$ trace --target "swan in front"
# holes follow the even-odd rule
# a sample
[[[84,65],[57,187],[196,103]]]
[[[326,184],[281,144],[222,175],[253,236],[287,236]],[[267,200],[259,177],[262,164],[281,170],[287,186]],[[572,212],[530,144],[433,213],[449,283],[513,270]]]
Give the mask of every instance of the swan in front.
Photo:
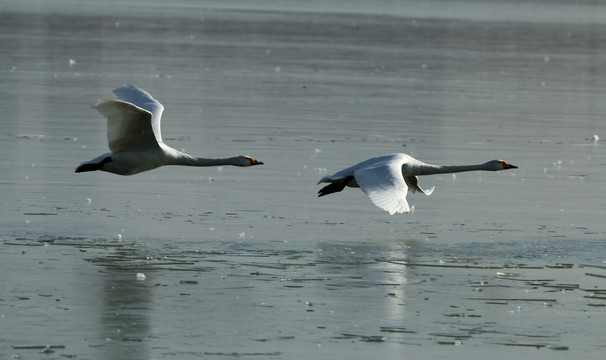
[[[251,157],[242,155],[233,157],[212,159],[193,156],[177,150],[165,144],[162,139],[160,122],[164,107],[147,92],[132,85],[126,85],[113,91],[117,99],[99,100],[94,108],[107,118],[107,138],[110,151],[92,160],[83,163],[76,168],[75,173],[99,170],[120,175],[131,175],[168,165],[199,166],[215,166],[230,165],[244,167],[264,164]]]
[[[488,171],[495,171],[518,168],[502,160],[493,160],[482,164],[474,165],[447,166],[443,165],[433,165],[422,162],[406,154],[397,153],[374,157],[342,170],[332,175],[323,177],[318,183],[331,183],[317,192],[319,197],[341,191],[346,187],[358,187],[369,196],[370,200],[377,206],[392,215],[396,213],[410,213],[414,212],[414,206],[410,207],[406,199],[407,192],[420,192],[430,196],[435,187],[424,191],[418,184],[418,176],[483,170]]]

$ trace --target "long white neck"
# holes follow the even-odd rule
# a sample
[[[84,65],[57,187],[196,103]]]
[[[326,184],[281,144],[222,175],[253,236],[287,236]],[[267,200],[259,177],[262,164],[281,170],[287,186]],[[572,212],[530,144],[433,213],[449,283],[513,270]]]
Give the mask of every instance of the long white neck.
[[[235,166],[242,165],[236,160],[239,160],[239,157],[220,158],[207,158],[197,157],[182,153],[181,155],[175,158],[173,165],[194,166],[204,167],[211,166],[233,165]]]
[[[495,170],[492,168],[487,166],[487,164],[467,165],[450,166],[438,165],[424,164],[417,167],[417,175],[428,175],[439,174],[452,173],[472,171],[489,170]]]

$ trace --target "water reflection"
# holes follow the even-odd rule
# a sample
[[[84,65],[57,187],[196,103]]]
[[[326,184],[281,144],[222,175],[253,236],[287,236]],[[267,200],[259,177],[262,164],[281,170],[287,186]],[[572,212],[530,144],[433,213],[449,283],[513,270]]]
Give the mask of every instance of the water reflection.
[[[356,297],[340,303],[340,310],[349,314],[354,318],[359,314],[372,312],[379,317],[390,321],[383,326],[403,326],[407,318],[406,305],[408,298],[407,290],[411,281],[408,268],[391,261],[409,259],[409,245],[391,245],[364,243],[365,244],[322,243],[317,256],[317,272],[328,278],[325,286],[332,290],[331,297],[345,296],[347,299],[352,293],[356,293]],[[361,294],[366,294],[372,299],[365,299],[366,295],[360,296],[360,289],[367,289],[371,292],[362,291]],[[377,330],[372,328],[373,333]]]
[[[97,310],[100,317],[100,338],[106,341],[102,348],[102,353],[105,359],[117,359],[121,358],[136,359],[150,359],[149,340],[151,336],[150,314],[153,310],[153,287],[148,283],[136,280],[135,271],[116,268],[110,268],[100,271],[101,307]],[[121,249],[119,256],[132,256],[133,250]]]

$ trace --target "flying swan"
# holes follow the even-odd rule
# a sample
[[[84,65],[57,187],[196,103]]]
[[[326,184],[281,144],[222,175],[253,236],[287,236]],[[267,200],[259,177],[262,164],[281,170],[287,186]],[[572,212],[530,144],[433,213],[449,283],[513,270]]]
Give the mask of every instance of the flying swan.
[[[332,175],[323,177],[318,183],[331,183],[317,192],[319,197],[342,191],[346,186],[353,187],[358,187],[369,196],[370,200],[377,206],[393,215],[395,213],[410,213],[414,212],[414,206],[410,207],[406,199],[406,195],[409,190],[414,193],[418,191],[429,196],[435,188],[424,190],[418,186],[418,180],[417,176],[482,170],[495,171],[518,168],[502,160],[493,160],[482,164],[474,165],[451,166],[433,165],[422,162],[406,154],[398,153],[374,157],[342,170]]]
[[[192,156],[174,149],[163,142],[161,135],[161,117],[164,107],[147,92],[132,85],[126,85],[113,91],[118,99],[101,100],[93,107],[107,118],[107,138],[110,151],[92,160],[83,163],[76,168],[76,173],[100,170],[120,175],[131,175],[154,169],[161,166],[170,165],[197,166],[212,166],[231,165],[243,167],[264,164],[250,157],[242,155],[228,158],[212,159]]]

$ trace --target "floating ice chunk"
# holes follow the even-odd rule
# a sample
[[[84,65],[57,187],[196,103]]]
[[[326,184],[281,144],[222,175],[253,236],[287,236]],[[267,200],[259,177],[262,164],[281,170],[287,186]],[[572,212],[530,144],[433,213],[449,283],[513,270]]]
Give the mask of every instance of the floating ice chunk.
[[[46,345],[43,349],[40,350],[40,353],[49,354],[56,352],[51,348],[51,346],[50,345]]]
[[[146,279],[146,275],[142,273],[137,273],[136,276],[137,281],[144,281]]]

